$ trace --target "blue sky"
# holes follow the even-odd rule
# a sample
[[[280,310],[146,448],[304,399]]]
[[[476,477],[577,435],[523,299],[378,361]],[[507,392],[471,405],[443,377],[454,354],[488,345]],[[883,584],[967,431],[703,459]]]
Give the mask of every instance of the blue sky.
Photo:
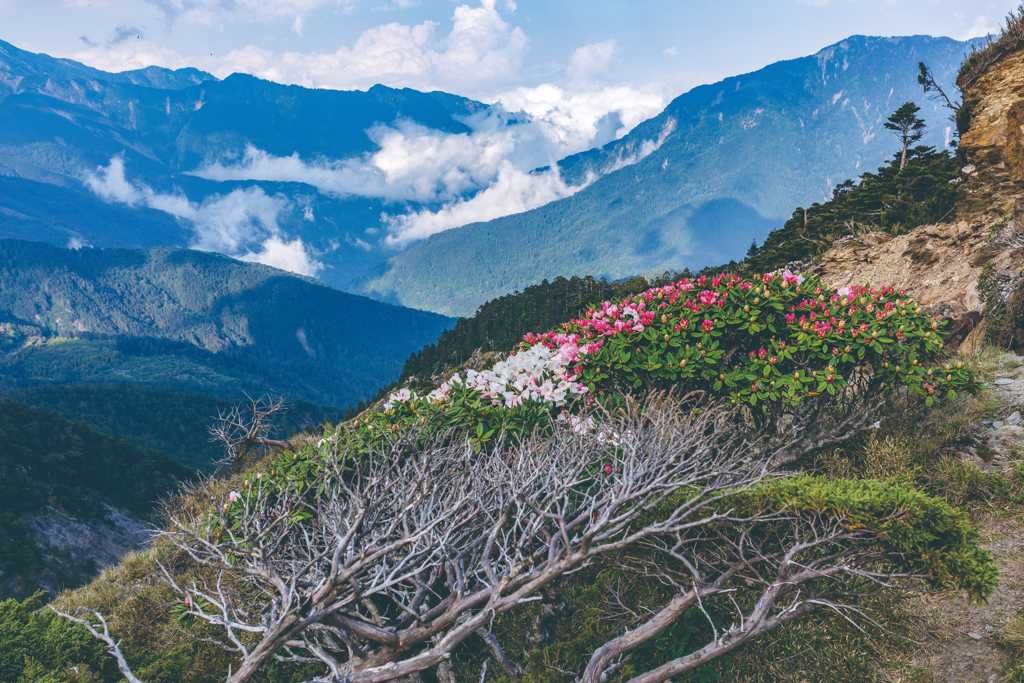
[[[112,70],[157,63],[169,66],[195,64],[221,75],[242,69],[302,84],[335,87],[365,87],[380,79],[395,85],[444,88],[480,98],[493,97],[507,88],[553,83],[564,87],[614,83],[678,94],[683,89],[785,58],[805,55],[853,33],[884,35],[923,33],[964,38],[993,30],[1018,0],[605,0],[499,0],[454,2],[447,0],[0,0],[0,35],[24,48],[83,59]],[[368,63],[358,52],[375,55]]]

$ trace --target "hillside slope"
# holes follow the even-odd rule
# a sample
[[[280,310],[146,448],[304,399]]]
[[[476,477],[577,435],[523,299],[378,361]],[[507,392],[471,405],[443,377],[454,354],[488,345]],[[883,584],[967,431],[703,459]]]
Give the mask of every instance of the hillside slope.
[[[344,408],[367,398],[398,375],[406,356],[435,339],[451,321],[431,313],[415,311],[332,290],[315,282],[264,266],[242,263],[216,254],[168,249],[149,251],[87,249],[67,250],[39,243],[0,240],[0,371],[7,392],[19,391],[41,404],[55,407],[63,402],[39,387],[91,384],[94,398],[98,387],[112,385],[104,395],[127,412],[139,409],[135,401],[119,402],[117,384],[137,385],[152,390],[184,394],[179,401],[168,401],[169,414],[197,416],[188,394],[205,394],[210,409],[244,395],[278,394],[296,403],[295,418],[304,413],[315,422],[328,414],[302,403]],[[131,417],[117,419],[108,414],[100,420],[109,426],[121,421],[124,435],[131,436]],[[197,432],[203,433],[212,415],[206,415]],[[171,408],[181,402],[182,412]],[[97,414],[91,407],[83,415]]]
[[[960,79],[969,126],[961,136],[962,165],[954,180],[958,187],[954,213],[945,220],[922,226],[901,236],[867,230],[841,239],[819,259],[818,272],[838,287],[868,275],[914,291],[919,300],[955,322],[969,350],[988,344],[1019,350],[1024,348],[1024,229],[1021,218],[1024,207],[1024,135],[1021,125],[1024,104],[1024,44],[1015,44],[1011,35],[988,48],[1004,55],[968,80]]]
[[[884,538],[909,538],[930,557],[952,536],[967,537],[972,548],[956,547],[957,557],[988,577],[994,609],[1018,610],[1016,541],[998,538],[987,525],[980,540],[966,522],[969,515],[983,524],[994,507],[1019,519],[1024,490],[1020,456],[1020,365],[990,368],[992,354],[968,363],[946,361],[932,316],[892,287],[830,291],[824,284],[785,271],[745,282],[731,278],[687,279],[597,307],[553,333],[531,337],[531,351],[552,351],[544,363],[497,364],[458,383],[449,379],[429,396],[406,393],[290,453],[262,463],[260,470],[212,484],[208,491],[230,520],[242,519],[268,479],[310,476],[306,464],[337,461],[323,454],[360,452],[395,429],[426,423],[468,426],[474,440],[473,458],[483,458],[495,422],[528,432],[537,409],[556,411],[577,405],[542,388],[559,380],[590,382],[587,388],[700,387],[763,409],[783,393],[806,392],[806,401],[827,401],[836,379],[893,377],[924,396],[945,398],[939,407],[897,403],[895,396],[867,395],[864,409],[899,407],[860,438],[813,448],[798,465],[823,477],[800,475],[784,501],[787,520],[809,500],[813,516],[828,515],[836,503],[852,537],[866,533],[874,514],[884,520]],[[848,614],[823,613],[790,624],[693,671],[694,680],[727,681],[973,680],[1008,673],[1004,651],[1015,616],[969,605],[949,590],[918,599],[880,594],[856,602]],[[573,680],[595,645],[636,630],[673,589],[662,571],[688,550],[678,542],[665,544],[677,554],[661,564],[616,556],[554,584],[518,617],[487,618],[501,647],[472,642],[436,669],[439,680],[475,679],[493,656],[492,680]],[[117,635],[143,680],[218,680],[233,661],[220,647],[195,641],[194,625],[165,607],[181,600],[169,587],[156,588],[148,577],[154,559],[183,561],[178,550],[159,545],[99,579],[89,588],[62,596],[58,605],[106,610],[118,623]],[[874,265],[935,277],[923,283],[907,282],[938,306],[965,294],[953,261],[981,270],[965,238],[1002,258],[1020,247],[978,239],[1002,234],[989,223],[971,221],[969,206],[961,216],[973,233],[937,232],[937,226],[871,231],[844,240],[837,229],[821,232],[837,243],[824,252],[823,269],[855,240],[877,240],[849,263],[848,278],[860,283]],[[623,658],[608,680],[627,680],[655,662],[680,656],[723,632],[706,633],[708,625],[748,603],[743,592],[763,580],[789,586],[790,576],[775,580],[756,569],[743,575],[730,595],[657,632],[657,638]],[[476,327],[470,320],[449,336],[467,344],[503,344],[513,326],[552,315],[549,307],[529,303],[547,291],[596,292],[591,283],[564,281],[541,286],[486,307]],[[586,450],[587,476],[568,480],[625,486],[631,469],[617,460],[642,438],[611,436],[613,448]],[[100,671],[105,664],[97,653],[67,655],[38,649],[55,668]],[[915,501],[931,500],[928,518],[942,520],[921,535],[893,525],[914,517]],[[30,669],[29,651],[21,645],[13,663],[28,681],[44,680]],[[427,373],[454,355],[437,348],[420,356]],[[274,668],[266,673],[271,680],[306,680],[308,672]],[[835,599],[852,600],[864,575],[840,584]],[[682,572],[685,590],[703,575],[692,561]],[[732,537],[708,533],[725,541],[699,560],[711,564]],[[580,528],[604,518],[586,506]],[[515,402],[514,389],[534,391],[535,401]],[[369,648],[377,648],[382,631],[367,628]],[[557,530],[541,539],[540,550],[556,546]],[[996,93],[968,92],[983,107]],[[978,396],[969,395],[977,379],[988,385]],[[581,421],[572,431],[586,435],[593,427]],[[747,622],[720,623],[734,634]],[[947,271],[947,296],[941,297],[942,269]],[[29,631],[12,619],[14,635]],[[815,547],[820,536],[799,537]],[[539,381],[514,384],[524,374]],[[115,681],[112,669],[96,678]],[[866,630],[850,622],[865,617]],[[688,502],[700,487],[686,488]],[[373,608],[373,619],[391,618]],[[825,557],[840,551],[830,542]],[[805,371],[816,381],[800,383]]]
[[[163,458],[156,453],[95,432],[83,423],[67,420],[51,413],[0,397],[0,535],[0,596],[25,596],[40,587],[55,591],[80,584],[93,577],[99,568],[116,562],[125,551],[140,547],[149,539],[144,524],[152,520],[157,500],[173,492],[177,483],[188,477],[188,470]]]
[[[753,240],[760,240],[798,205],[827,197],[836,183],[877,166],[891,155],[895,142],[882,125],[890,113],[907,99],[917,100],[930,127],[924,142],[941,147],[950,137],[948,113],[922,95],[916,80],[918,61],[926,62],[940,81],[950,87],[969,44],[950,39],[921,36],[890,38],[855,36],[814,54],[696,88],[674,100],[661,115],[641,124],[626,137],[603,148],[569,158],[558,164],[569,183],[579,182],[589,172],[668,132],[661,147],[639,162],[600,178],[577,194],[532,211],[440,233],[392,257],[387,273],[368,284],[368,292],[392,296],[406,305],[453,314],[467,315],[484,301],[554,276],[585,275],[615,278],[711,265],[741,257]]]

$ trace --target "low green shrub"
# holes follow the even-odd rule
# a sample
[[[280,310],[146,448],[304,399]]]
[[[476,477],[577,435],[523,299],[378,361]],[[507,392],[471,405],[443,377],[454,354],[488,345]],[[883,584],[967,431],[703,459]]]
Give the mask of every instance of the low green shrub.
[[[117,672],[116,666],[106,655],[103,646],[82,629],[41,608],[45,603],[45,594],[39,592],[23,600],[7,599],[0,602],[0,681],[43,683],[81,683],[116,680]]]
[[[980,547],[978,535],[967,514],[944,501],[901,483],[875,480],[837,480],[811,475],[798,475],[755,486],[740,496],[753,504],[790,512],[824,514],[841,520],[851,530],[863,529],[873,531],[885,547],[887,556],[900,559],[908,573],[925,576],[933,589],[962,589],[976,599],[984,599],[997,585],[998,571],[990,553]]]
[[[990,554],[978,547],[978,537],[965,513],[900,481],[831,480],[821,476],[803,475],[762,483],[729,499],[729,507],[739,514],[767,508],[791,516],[824,516],[842,520],[850,531],[876,532],[887,556],[904,560],[903,571],[920,576],[934,588],[962,589],[981,600],[995,587],[997,571]],[[595,648],[630,627],[644,614],[670,597],[670,590],[654,576],[643,577],[620,569],[636,560],[624,555],[592,568],[551,589],[546,605],[500,620],[495,631],[512,656],[526,671],[523,682],[572,681]],[[757,644],[709,663],[681,680],[704,683],[734,681],[825,681],[872,680],[881,675],[876,648],[887,647],[887,655],[898,662],[903,641],[893,634],[862,631],[834,613],[815,614],[764,636]],[[689,614],[636,652],[608,681],[620,681],[661,662],[692,650],[712,636],[710,622],[730,613],[734,600],[742,604],[758,593],[738,580],[728,599],[710,600],[703,606],[707,613]],[[836,594],[853,601],[865,614],[889,624],[906,626],[914,617],[904,612],[901,593],[872,590],[866,582],[846,580],[835,587]],[[478,673],[485,650],[476,647],[456,661],[463,681]],[[770,524],[754,532],[769,535],[783,529]],[[510,683],[514,680],[498,672],[494,680]]]

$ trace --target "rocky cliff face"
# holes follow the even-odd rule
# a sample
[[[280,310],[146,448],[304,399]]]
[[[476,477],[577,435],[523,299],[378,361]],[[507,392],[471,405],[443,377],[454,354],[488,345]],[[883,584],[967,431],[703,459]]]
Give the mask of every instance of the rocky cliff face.
[[[870,232],[842,239],[820,258],[815,268],[828,282],[837,286],[863,281],[886,282],[912,290],[919,301],[953,321],[951,343],[972,351],[984,342],[1021,349],[1024,345],[1024,114],[1024,49],[1004,57],[964,87],[965,108],[970,112],[970,128],[962,135],[961,146],[965,159],[956,211],[949,222],[922,226],[900,237]]]
[[[969,163],[965,167],[961,198],[958,208],[959,218],[979,223],[991,222],[1016,215],[1024,209],[1024,51],[1018,51],[997,62],[974,81],[965,85],[964,106],[969,115],[970,127],[962,136],[961,144]]]

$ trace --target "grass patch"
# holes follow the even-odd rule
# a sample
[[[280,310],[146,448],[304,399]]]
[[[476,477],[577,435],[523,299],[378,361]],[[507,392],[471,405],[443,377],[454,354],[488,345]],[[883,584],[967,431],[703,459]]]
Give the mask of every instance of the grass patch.
[[[974,395],[964,395],[951,402],[929,409],[911,408],[884,422],[879,429],[862,439],[819,456],[814,468],[831,477],[903,480],[944,499],[952,505],[968,507],[981,505],[1024,504],[1024,451],[1017,453],[1009,465],[999,468],[985,466],[995,455],[982,437],[982,424],[999,418],[1004,408],[996,395],[988,389]],[[998,350],[987,349],[971,359],[970,364],[979,379],[991,380],[998,371],[1004,357]]]
[[[1020,609],[1001,630],[998,635],[998,641],[1000,645],[1009,654],[1010,660],[1004,674],[1004,680],[1008,683],[1024,683],[1024,609]]]

